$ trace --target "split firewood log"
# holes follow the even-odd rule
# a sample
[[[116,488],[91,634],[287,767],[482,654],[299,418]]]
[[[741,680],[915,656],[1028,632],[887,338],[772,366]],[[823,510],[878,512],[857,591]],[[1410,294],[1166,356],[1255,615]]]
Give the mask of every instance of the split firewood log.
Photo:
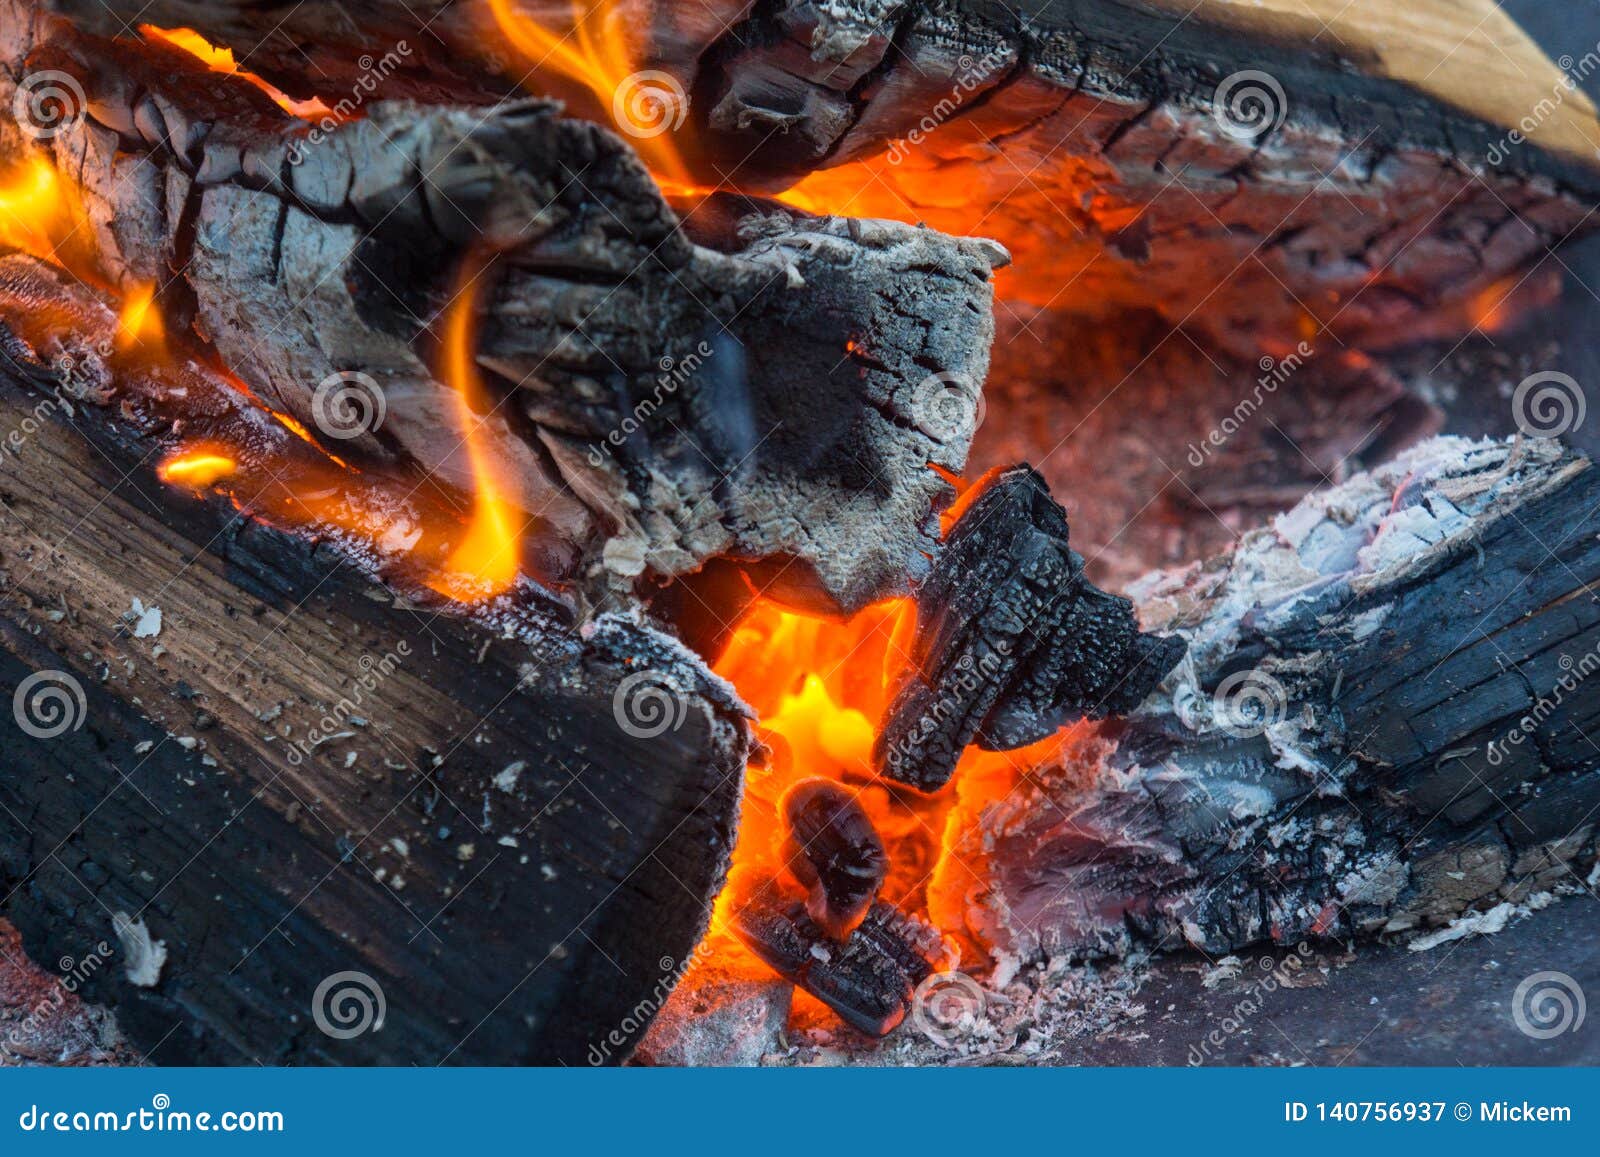
[[[0,897],[33,960],[83,959],[105,941],[112,954],[78,991],[107,1010],[151,1063],[590,1063],[623,1059],[702,936],[727,867],[749,739],[742,707],[677,641],[635,621],[604,616],[582,636],[561,625],[572,609],[528,584],[480,615],[423,608],[361,574],[330,542],[278,531],[214,500],[204,504],[161,500],[139,416],[103,397],[24,391],[9,372],[0,383],[0,428],[7,432],[0,511],[0,763]]]
[[[1470,910],[1488,911],[1563,884],[1581,885],[1594,867],[1600,811],[1600,752],[1591,740],[1600,712],[1600,537],[1600,472],[1549,439],[1477,443],[1445,437],[1424,443],[1381,468],[1311,497],[1213,562],[1149,579],[1134,591],[1145,626],[1184,637],[1189,651],[1155,697],[1124,723],[1079,728],[1057,765],[1027,774],[1010,794],[966,818],[955,853],[972,871],[947,873],[931,909],[1012,958],[1196,946],[1216,955],[1261,940],[1393,933],[1445,924]]]
[[[1031,1],[1001,6],[970,0],[784,0],[774,5],[722,0],[686,6],[654,0],[575,5],[566,0],[348,1],[337,9],[288,3],[56,0],[102,29],[131,19],[197,27],[300,96],[313,93],[307,54],[335,101],[362,82],[358,60],[381,56],[403,38],[410,49],[391,82],[396,90],[473,85],[504,93],[527,81],[577,101],[624,78],[562,76],[557,53],[519,51],[523,44],[571,43],[579,12],[596,38],[608,19],[639,69],[669,77],[688,102],[679,148],[702,180],[776,189],[827,168],[815,195],[868,211],[970,230],[970,207],[983,206],[984,230],[1013,249],[1022,271],[1011,288],[1034,301],[1091,313],[1149,307],[1249,353],[1263,337],[1327,328],[1346,341],[1376,342],[1405,333],[1443,303],[1473,298],[1570,235],[1588,229],[1600,189],[1596,108],[1577,84],[1590,63],[1554,60],[1492,0],[1425,0],[1399,7],[1379,0]],[[602,121],[610,115],[610,92],[587,110]]]

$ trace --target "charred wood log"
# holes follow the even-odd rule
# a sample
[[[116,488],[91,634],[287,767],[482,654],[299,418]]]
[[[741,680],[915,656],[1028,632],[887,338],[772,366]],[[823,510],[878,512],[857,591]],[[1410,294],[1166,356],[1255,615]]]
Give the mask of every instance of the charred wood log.
[[[918,624],[911,665],[878,736],[873,757],[880,774],[931,792],[946,785],[965,747],[974,742],[989,750],[1011,750],[1047,738],[1068,722],[1126,714],[1143,702],[1184,654],[1182,640],[1141,635],[1130,600],[1101,591],[1085,578],[1083,558],[1069,548],[1067,516],[1034,470],[1024,467],[994,473],[978,484],[978,494],[951,529],[929,578],[917,591]]]
[[[956,852],[973,870],[931,905],[1002,951],[1024,957],[1194,945],[1216,954],[1264,939],[1390,934],[1445,924],[1471,910],[1488,911],[1565,884],[1582,884],[1596,858],[1600,752],[1590,740],[1600,709],[1600,685],[1587,677],[1600,667],[1600,542],[1596,536],[1600,473],[1550,440],[1500,444],[1436,438],[1378,470],[1311,498],[1213,563],[1149,580],[1137,594],[1146,623],[1184,636],[1189,653],[1155,698],[1127,722],[1076,735],[1057,767],[1032,774],[1012,794],[968,821]]]
[[[1295,6],[1042,0],[1000,6],[977,0],[792,0],[758,5],[732,0],[690,6],[640,0],[614,6],[639,34],[638,66],[671,73],[691,99],[681,152],[701,158],[701,179],[775,189],[820,169],[866,163],[836,191],[939,225],[948,220],[946,190],[960,186],[1028,271],[1016,291],[1057,306],[1062,285],[1074,286],[1069,307],[1087,312],[1149,307],[1204,328],[1230,347],[1252,352],[1261,335],[1297,333],[1306,316],[1345,339],[1372,342],[1406,332],[1442,302],[1470,297],[1583,227],[1600,192],[1595,113],[1549,57],[1491,0],[1422,0],[1402,23],[1381,4],[1319,0]],[[300,94],[307,90],[304,52],[316,61],[338,98],[361,79],[354,62],[410,37],[396,96],[424,84],[494,87],[494,81],[458,79],[464,58],[481,61],[511,87],[539,62],[513,51],[489,4],[348,0],[337,20],[315,5],[65,0],[64,6],[104,27],[129,18],[200,27]],[[511,16],[566,34],[580,8],[562,0],[514,0]],[[580,99],[587,94],[545,66],[537,82]],[[1549,110],[1528,133],[1529,109]],[[605,101],[591,101],[590,115],[606,119]]]
[[[102,40],[61,21],[10,13],[0,44],[18,81],[1,85],[8,101],[36,75],[64,76],[85,95],[47,142],[89,219],[98,268],[113,284],[160,283],[165,308],[259,394],[315,432],[331,425],[319,392],[333,375],[366,374],[381,395],[382,426],[337,432],[344,451],[409,462],[463,489],[471,480],[452,414],[453,387],[428,370],[441,312],[464,291],[453,272],[473,249],[493,249],[499,262],[481,278],[482,334],[476,362],[491,378],[493,408],[476,419],[553,556],[572,555],[572,572],[544,576],[587,583],[597,603],[648,574],[669,577],[693,571],[715,556],[783,560],[776,593],[831,610],[851,610],[903,587],[932,546],[933,517],[952,492],[928,466],[963,467],[992,336],[989,271],[1005,259],[1000,248],[890,223],[811,218],[773,205],[722,197],[679,219],[628,146],[601,127],[561,117],[551,103],[375,103],[325,132],[287,114],[245,80],[215,72],[162,40]],[[925,324],[935,299],[947,323]]]
[[[734,931],[751,951],[778,974],[821,1000],[853,1027],[871,1036],[886,1036],[906,1018],[918,986],[936,971],[935,962],[943,957],[939,934],[885,902],[875,904],[862,922],[841,945],[811,919],[803,904],[761,895],[740,906],[734,924]]]
[[[0,509],[0,693],[11,708],[0,719],[0,907],[35,960],[82,959],[105,941],[113,955],[78,991],[108,1010],[152,1063],[586,1063],[621,1060],[644,1030],[639,1001],[660,998],[704,932],[727,866],[749,740],[741,709],[721,683],[675,641],[634,622],[605,616],[579,637],[568,605],[530,583],[476,615],[421,607],[373,581],[332,544],[275,530],[215,500],[202,504],[157,500],[138,401],[124,409],[97,391],[25,392],[8,372],[0,386],[4,495]],[[649,717],[638,698],[652,688],[671,705],[664,721]]]

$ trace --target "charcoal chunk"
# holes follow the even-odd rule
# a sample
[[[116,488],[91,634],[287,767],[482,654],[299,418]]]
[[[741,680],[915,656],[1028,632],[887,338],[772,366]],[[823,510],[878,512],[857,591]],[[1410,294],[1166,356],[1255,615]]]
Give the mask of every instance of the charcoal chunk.
[[[1084,576],[1084,560],[1070,549],[1067,517],[1036,470],[1022,466],[992,473],[980,483],[980,493],[951,529],[930,575],[917,593],[918,621],[911,665],[878,736],[873,759],[880,775],[932,793],[947,784],[964,749],[974,742],[988,750],[1012,750],[1048,737],[1066,722],[1127,714],[1142,702],[1185,653],[1181,639],[1141,635],[1130,600],[1099,590]]]
[[[740,907],[733,920],[733,930],[758,958],[787,980],[818,998],[851,1026],[871,1036],[885,1036],[902,1022],[911,1008],[917,987],[937,970],[932,960],[942,954],[938,934],[884,902],[875,903],[849,938],[841,946],[810,918],[802,901],[775,899],[776,889],[768,888]]]
[[[794,786],[785,796],[781,805],[786,828],[781,855],[787,868],[808,894],[806,909],[813,921],[833,938],[843,941],[865,916],[887,873],[889,863],[882,840],[856,796],[842,785],[825,779],[810,779]]]

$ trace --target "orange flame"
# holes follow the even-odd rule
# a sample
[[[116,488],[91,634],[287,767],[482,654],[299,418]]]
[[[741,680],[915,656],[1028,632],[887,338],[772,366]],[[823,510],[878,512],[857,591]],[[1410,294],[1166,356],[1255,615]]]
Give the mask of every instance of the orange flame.
[[[116,347],[124,351],[141,348],[158,353],[165,353],[165,324],[156,303],[156,286],[152,283],[140,283],[126,293],[119,314]]]
[[[36,155],[7,171],[0,185],[0,243],[22,251],[34,257],[68,267],[84,276],[91,271],[80,262],[68,258],[76,256],[78,227],[84,219],[81,208],[69,187],[61,181],[53,164],[42,155]]]
[[[215,72],[239,77],[263,92],[288,114],[304,120],[320,120],[330,117],[338,118],[334,110],[317,97],[301,100],[290,96],[261,77],[241,67],[231,49],[212,44],[194,30],[186,27],[163,29],[150,24],[140,24],[138,30],[145,38],[158,40],[189,53]]]
[[[724,934],[739,904],[781,871],[779,801],[793,784],[818,775],[850,786],[883,838],[891,863],[882,896],[906,909],[930,914],[946,933],[964,934],[959,916],[932,911],[930,890],[944,877],[965,871],[951,854],[958,801],[963,816],[975,816],[985,802],[1006,794],[1024,771],[1040,765],[1059,751],[1065,732],[1021,751],[997,754],[970,748],[957,769],[953,787],[932,797],[876,778],[870,765],[874,737],[908,660],[916,613],[910,599],[878,603],[844,622],[808,617],[761,599],[741,624],[714,670],[729,679],[759,715],[758,735],[772,752],[768,763],[749,767],[730,881],[717,900],[714,928]],[[765,975],[765,968],[732,942],[722,958],[753,976]]]
[[[535,72],[555,74],[587,88],[610,117],[616,129],[625,134],[668,196],[707,191],[693,183],[672,135],[687,116],[688,97],[680,81],[663,71],[641,69],[626,30],[626,21],[615,10],[615,0],[600,0],[587,6],[571,0],[572,29],[564,34],[543,26],[509,0],[488,0],[488,6],[501,34]]]
[[[505,498],[495,470],[494,456],[484,442],[479,413],[491,409],[476,366],[477,284],[488,263],[475,257],[466,263],[460,288],[446,315],[440,377],[455,390],[457,415],[467,451],[475,488],[474,509],[466,536],[446,562],[444,572],[428,582],[431,588],[457,601],[472,602],[495,596],[515,583],[520,567],[520,512]]]

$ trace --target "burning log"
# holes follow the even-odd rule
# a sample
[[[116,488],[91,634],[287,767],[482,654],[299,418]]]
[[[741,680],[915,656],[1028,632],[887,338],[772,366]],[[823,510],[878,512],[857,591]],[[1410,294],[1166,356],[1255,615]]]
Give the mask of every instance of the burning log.
[[[1313,497],[1210,564],[1150,579],[1137,593],[1146,622],[1184,636],[1189,653],[1155,699],[1125,723],[1079,733],[1060,759],[967,823],[954,853],[970,868],[930,905],[1004,952],[1025,957],[1195,945],[1217,954],[1260,940],[1391,933],[1441,924],[1583,876],[1595,859],[1600,784],[1589,739],[1600,712],[1600,686],[1588,678],[1600,665],[1600,556],[1591,513],[1600,499],[1600,471],[1552,442],[1479,443],[1436,438],[1367,475]]]
[[[818,219],[771,204],[717,197],[679,218],[623,141],[544,102],[428,104],[377,102],[324,132],[289,114],[243,77],[220,74],[161,38],[102,40],[56,19],[11,17],[0,45],[21,80],[0,98],[27,92],[28,76],[60,76],[84,101],[48,138],[65,197],[82,199],[98,271],[122,288],[153,282],[178,334],[197,334],[258,396],[349,456],[408,464],[471,491],[480,461],[493,461],[505,503],[533,525],[546,579],[584,584],[593,603],[610,606],[643,575],[681,576],[720,556],[770,561],[775,592],[809,605],[848,611],[903,588],[933,547],[933,516],[953,494],[928,463],[959,472],[973,432],[991,336],[989,272],[1005,258],[999,247],[890,223]],[[331,404],[352,380],[369,395],[353,423]],[[471,354],[452,352],[456,325],[482,332]],[[942,326],[923,325],[926,301],[947,306]],[[431,373],[423,355],[431,346],[445,369]]]
[[[79,989],[86,1000],[113,1010],[122,1029],[153,1063],[583,1063],[624,1057],[702,935],[728,862],[748,737],[741,707],[695,657],[657,630],[609,616],[578,636],[569,603],[529,583],[476,611],[428,609],[354,570],[329,541],[280,532],[220,502],[157,502],[141,398],[100,394],[80,364],[73,388],[42,396],[0,381],[6,499],[0,507],[0,683],[8,709],[0,719],[0,896],[33,959],[81,958],[104,940],[113,957]],[[669,708],[664,720],[645,712],[650,694]]]
[[[658,0],[579,6],[564,0],[489,0],[417,5],[416,0],[346,0],[335,19],[318,5],[57,0],[84,20],[108,29],[133,19],[192,26],[234,49],[282,85],[304,91],[307,53],[338,97],[363,80],[357,65],[405,39],[410,50],[391,81],[400,96],[417,89],[511,88],[535,67],[539,84],[612,117],[614,96],[647,69],[674,104],[678,166],[702,182],[777,189],[798,181],[797,194],[965,232],[968,206],[952,207],[946,190],[960,187],[1025,268],[1015,291],[1054,306],[1062,285],[1073,285],[1072,308],[1092,313],[1154,308],[1252,356],[1262,335],[1295,334],[1309,323],[1355,343],[1405,334],[1443,303],[1466,301],[1581,228],[1600,191],[1593,106],[1572,98],[1566,76],[1492,0],[1421,0],[1401,22],[1384,4],[1319,0],[1295,6],[1142,2],[987,4],[899,0],[708,2],[688,7]],[[630,63],[571,58],[576,25]],[[473,59],[500,79],[462,78]],[[1225,282],[1197,273],[1232,270]]]
[[[786,825],[782,857],[786,867],[808,894],[805,911],[820,928],[836,940],[843,941],[865,916],[884,881],[889,866],[882,841],[863,808],[848,790],[832,781],[815,779],[796,784],[781,802]]]
[[[944,787],[969,743],[989,750],[1015,750],[1049,737],[1067,722],[1126,714],[1142,703],[1183,655],[1181,640],[1141,635],[1129,600],[1101,591],[1084,577],[1084,560],[1069,548],[1067,517],[1035,470],[1025,467],[996,472],[978,485],[978,495],[952,527],[928,581],[917,591],[918,621],[912,664],[877,739],[873,757],[880,774],[929,792]]]
[[[762,896],[743,904],[733,927],[746,946],[777,973],[819,999],[852,1026],[870,1036],[886,1036],[906,1018],[918,986],[935,972],[943,951],[938,933],[883,902],[875,904],[862,922],[841,945],[809,918],[803,903],[787,904]]]

